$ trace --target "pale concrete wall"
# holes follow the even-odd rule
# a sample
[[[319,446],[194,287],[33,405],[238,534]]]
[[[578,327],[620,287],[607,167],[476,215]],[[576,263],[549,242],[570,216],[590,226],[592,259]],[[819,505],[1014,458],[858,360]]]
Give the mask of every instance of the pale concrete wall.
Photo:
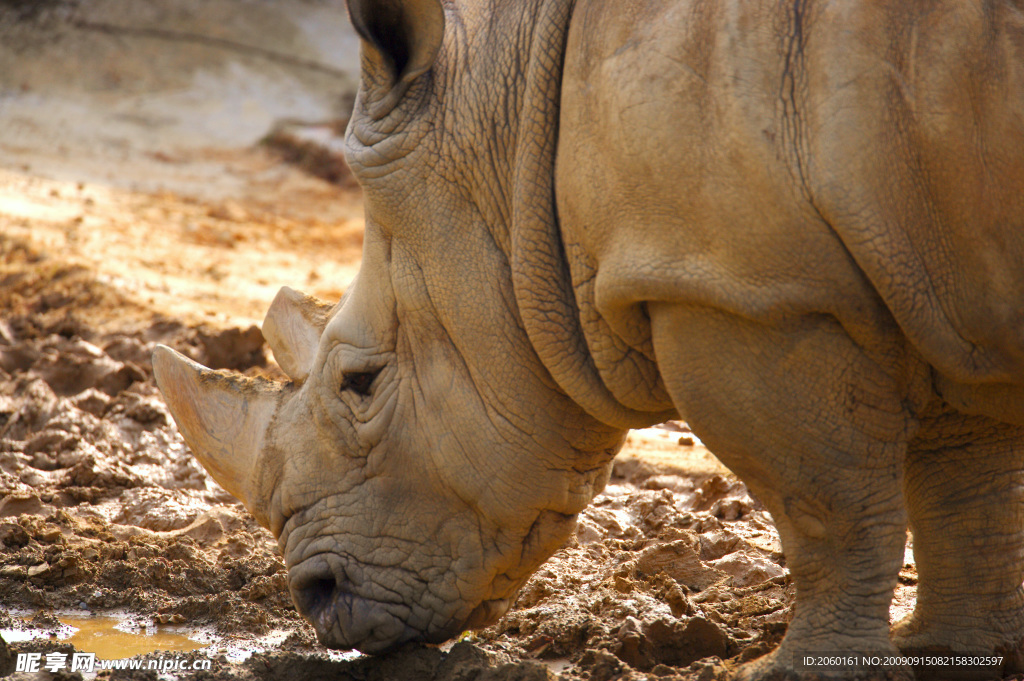
[[[358,41],[349,24],[343,0],[43,0],[0,0],[0,147],[1,164],[3,142],[15,139],[32,144],[33,127],[61,110],[79,135],[86,127],[98,136],[118,137],[126,125],[176,145],[242,144],[256,141],[281,119],[323,120],[344,116],[358,79]]]

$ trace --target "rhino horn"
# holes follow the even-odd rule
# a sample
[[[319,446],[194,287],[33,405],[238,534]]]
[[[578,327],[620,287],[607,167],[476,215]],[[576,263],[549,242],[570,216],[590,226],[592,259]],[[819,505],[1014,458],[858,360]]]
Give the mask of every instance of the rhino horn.
[[[280,402],[281,390],[268,381],[249,378],[211,370],[161,344],[153,352],[153,365],[155,378],[182,435],[201,464],[224,489],[242,501],[259,522],[267,526],[265,509],[257,491],[258,461],[269,425]]]
[[[273,352],[275,359],[284,372],[297,384],[301,384],[308,377],[319,341],[334,305],[286,287],[282,287],[271,304],[263,323],[262,332]]]

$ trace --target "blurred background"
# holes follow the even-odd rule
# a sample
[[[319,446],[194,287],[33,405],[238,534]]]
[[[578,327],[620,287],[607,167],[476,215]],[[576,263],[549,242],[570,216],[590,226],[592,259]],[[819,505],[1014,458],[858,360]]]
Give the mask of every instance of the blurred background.
[[[343,0],[1,0],[0,7],[0,251],[9,267],[14,243],[91,268],[105,282],[144,307],[211,323],[259,321],[278,287],[284,284],[336,298],[358,266],[362,224],[358,189],[347,172],[340,147],[358,80],[358,41],[349,24]]]

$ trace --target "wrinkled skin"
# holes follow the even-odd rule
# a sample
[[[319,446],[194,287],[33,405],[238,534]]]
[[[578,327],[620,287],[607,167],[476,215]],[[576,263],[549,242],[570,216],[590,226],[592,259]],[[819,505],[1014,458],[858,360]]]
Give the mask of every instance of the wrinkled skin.
[[[468,34],[502,42],[514,37],[528,49],[532,36],[487,35],[470,24],[481,17],[464,16],[466,35],[448,35],[429,71],[411,82],[400,101],[371,116],[396,89],[390,65],[369,45],[364,56],[364,82],[347,139],[347,157],[364,188],[367,216],[362,270],[334,309],[285,290],[269,312],[264,331],[292,384],[267,385],[207,372],[160,349],[154,359],[157,378],[184,435],[211,473],[277,535],[288,566],[293,599],[327,646],[379,652],[410,640],[441,641],[500,617],[526,578],[571,535],[576,515],[604,485],[625,431],[589,415],[553,381],[521,325],[506,255],[496,244],[508,241],[508,197],[501,197],[502,164],[469,169],[467,158],[508,153],[515,139],[498,139],[462,110],[491,75],[467,71],[453,60],[461,50],[488,51],[488,46],[467,47]],[[513,64],[483,63],[479,68],[497,74]],[[533,175],[541,170],[539,159],[528,159]]]
[[[952,652],[1005,655],[1003,665],[920,672],[920,678],[989,678],[1020,665],[1024,625],[1024,335],[1024,14],[1018,3],[811,2],[525,1],[438,4],[437,0],[349,0],[351,17],[364,40],[362,85],[347,136],[347,158],[365,191],[367,226],[362,270],[341,302],[332,308],[285,289],[272,306],[263,330],[292,383],[273,386],[209,372],[161,348],[153,360],[158,379],[186,439],[212,474],[278,536],[288,564],[292,596],[326,645],[380,652],[408,640],[439,641],[500,616],[523,581],[570,534],[575,516],[601,488],[625,430],[680,415],[764,501],[776,519],[798,593],[794,618],[779,650],[738,670],[745,681],[812,678],[792,663],[801,652]],[[887,614],[910,525],[921,580],[916,611],[890,632]],[[835,678],[912,678],[905,669],[837,672]]]

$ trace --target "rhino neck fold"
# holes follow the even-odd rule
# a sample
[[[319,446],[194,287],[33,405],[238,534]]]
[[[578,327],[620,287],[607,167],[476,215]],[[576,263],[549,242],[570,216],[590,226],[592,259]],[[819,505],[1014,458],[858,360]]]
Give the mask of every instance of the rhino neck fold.
[[[523,103],[519,113],[517,142],[514,150],[510,262],[515,296],[524,327],[537,354],[560,387],[591,416],[610,425],[623,428],[644,427],[675,416],[675,411],[655,412],[633,409],[622,404],[603,380],[587,344],[557,217],[554,178],[558,134],[562,68],[574,0],[553,0],[542,4],[537,15],[534,38],[529,47],[526,65]]]

